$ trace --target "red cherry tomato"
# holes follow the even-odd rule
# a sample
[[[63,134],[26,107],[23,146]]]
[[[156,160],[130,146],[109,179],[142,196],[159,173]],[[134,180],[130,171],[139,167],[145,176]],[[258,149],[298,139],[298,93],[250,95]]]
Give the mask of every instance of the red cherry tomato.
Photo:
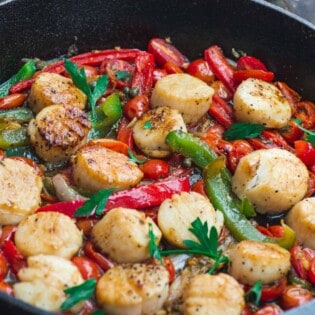
[[[252,315],[253,313],[249,307],[247,306],[246,305],[241,314],[242,315]]]
[[[263,306],[261,309],[254,313],[254,315],[277,315],[283,313],[282,309],[278,306],[274,304],[270,304]]]
[[[197,59],[190,63],[187,69],[186,70],[187,73],[193,76],[198,78],[203,81],[209,84],[214,81],[214,77],[215,77],[213,73],[210,69],[208,64],[204,59],[200,58],[201,59]]]
[[[123,111],[126,117],[131,120],[136,117],[137,118],[141,117],[143,113],[147,111],[149,108],[149,100],[147,96],[145,95],[138,95],[127,102],[123,109]]]
[[[191,190],[195,192],[199,193],[205,196],[207,196],[206,192],[205,191],[205,187],[204,182],[203,180],[199,180],[192,186]]]
[[[237,70],[259,70],[268,71],[265,65],[258,59],[254,57],[250,56],[243,56],[239,58],[237,62]]]
[[[76,223],[77,227],[81,230],[83,231],[84,236],[88,237],[90,234],[94,225],[95,225],[95,221],[94,219],[84,218],[77,218]]]
[[[303,126],[307,129],[311,129],[315,127],[315,105],[313,102],[307,101],[297,102],[297,112],[295,113],[295,117],[301,119],[303,122]]]
[[[22,105],[27,98],[27,96],[26,94],[14,93],[0,98],[0,110],[10,109],[22,106]]]
[[[242,157],[248,154],[253,151],[253,149],[249,143],[245,140],[236,140],[232,142],[232,148],[228,153],[228,166],[231,172],[234,173],[239,162]]]
[[[6,276],[8,272],[8,264],[6,258],[2,252],[0,252],[0,281],[2,281]]]
[[[286,310],[292,308],[297,307],[310,301],[313,299],[312,293],[308,290],[304,288],[295,286],[287,286],[282,295],[281,302],[282,307]]]
[[[231,106],[230,106],[222,99],[217,95],[215,93],[212,99],[212,102],[209,109],[209,114],[213,117],[221,124],[226,128],[229,128],[234,121],[235,121],[234,112]]]
[[[155,159],[151,159],[144,163],[145,164],[140,165],[140,169],[143,171],[144,175],[146,178],[156,180],[162,178],[166,178],[169,174],[170,170],[170,166],[169,163],[163,160]]]
[[[233,99],[233,95],[225,86],[221,81],[217,80],[211,83],[211,87],[215,90],[215,94],[216,94],[222,99],[227,102]]]
[[[157,68],[153,70],[153,86],[155,85],[158,80],[168,75],[167,71],[164,69]]]
[[[262,288],[261,301],[266,302],[278,299],[282,294],[287,285],[287,279],[284,277],[278,281],[270,285],[263,285]]]
[[[304,132],[299,128],[298,127],[297,123],[293,120],[291,120],[288,124],[287,126],[282,129],[281,130],[281,134],[286,141],[290,144],[292,145],[297,140],[301,139],[302,135],[303,137]]]
[[[96,263],[89,259],[85,257],[80,256],[76,256],[71,259],[71,260],[77,267],[79,270],[84,280],[91,279],[89,278],[94,278],[99,279],[102,275],[101,269],[100,268]]]
[[[85,74],[87,78],[91,78],[98,75],[99,73],[98,74],[98,69],[92,66],[86,65],[84,65],[82,66],[85,72]]]
[[[13,287],[11,285],[4,281],[0,281],[0,291],[13,296],[14,290],[13,292]]]
[[[124,117],[123,117],[120,122],[117,133],[117,140],[123,142],[128,145],[128,147],[132,150],[134,146],[133,135],[133,129],[130,127],[128,127],[129,121]]]
[[[307,257],[301,247],[297,245],[297,246],[292,247],[290,250],[291,259],[291,263],[294,269],[300,278],[304,279],[305,281],[307,278],[307,271],[309,267],[309,263],[310,263],[308,256]]]
[[[312,144],[306,141],[300,140],[294,142],[295,152],[296,156],[300,159],[301,159],[304,164],[308,167],[312,167],[315,163],[315,149],[312,145]]]
[[[165,69],[167,73],[168,74],[172,74],[183,73],[183,70],[178,66],[170,61],[168,61],[163,65],[163,69]]]
[[[311,282],[314,286],[315,284],[315,258],[313,258],[310,264],[310,266],[308,270],[307,276],[310,283]]]

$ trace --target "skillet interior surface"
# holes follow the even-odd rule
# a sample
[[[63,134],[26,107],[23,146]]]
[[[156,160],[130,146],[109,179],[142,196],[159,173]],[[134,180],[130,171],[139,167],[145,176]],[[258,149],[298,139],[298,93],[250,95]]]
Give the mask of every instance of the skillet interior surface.
[[[37,57],[48,59],[66,53],[68,47],[75,43],[81,52],[97,49],[111,48],[115,46],[144,48],[151,37],[170,37],[173,43],[190,58],[200,57],[205,48],[213,44],[219,45],[227,56],[231,56],[232,47],[262,59],[273,72],[277,75],[276,79],[285,81],[300,93],[306,99],[315,100],[314,84],[315,80],[315,26],[293,15],[260,0],[253,1],[245,0],[232,1],[228,0],[184,0],[160,1],[148,0],[128,1],[106,0],[64,1],[16,0],[0,5],[0,81],[7,79],[21,66],[21,57]],[[0,293],[0,306],[1,314],[47,314],[16,300],[7,297]],[[315,303],[310,303],[306,306],[287,313],[289,314],[310,314],[315,312]]]

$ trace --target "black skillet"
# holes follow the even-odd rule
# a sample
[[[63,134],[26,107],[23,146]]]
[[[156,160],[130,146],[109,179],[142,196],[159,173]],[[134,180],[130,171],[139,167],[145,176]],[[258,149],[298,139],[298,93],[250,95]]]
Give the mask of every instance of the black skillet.
[[[33,57],[50,58],[66,53],[68,47],[75,43],[81,52],[97,49],[111,48],[115,46],[144,48],[151,37],[170,37],[175,45],[190,58],[200,57],[204,49],[214,43],[222,47],[224,53],[230,56],[232,48],[243,51],[262,59],[277,75],[277,80],[283,80],[300,92],[305,99],[315,100],[315,27],[304,20],[260,0],[162,0],[158,1],[150,0],[53,0],[21,0],[11,1],[0,1],[0,81],[4,81],[21,66],[21,57]],[[0,315],[37,314],[49,314],[0,293]],[[308,315],[315,314],[315,301],[287,313],[291,315]]]

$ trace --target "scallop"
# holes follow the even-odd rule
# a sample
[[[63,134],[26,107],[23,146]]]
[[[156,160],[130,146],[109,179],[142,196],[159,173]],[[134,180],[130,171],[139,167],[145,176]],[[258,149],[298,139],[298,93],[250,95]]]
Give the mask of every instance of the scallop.
[[[106,148],[100,145],[96,144],[94,145],[87,145],[79,149],[76,155],[71,159],[73,168],[73,178],[76,185],[89,192],[94,193],[102,189],[108,189],[112,188],[116,190],[123,190],[131,188],[140,182],[143,177],[143,173],[140,169],[137,164],[132,161],[125,155]]]
[[[261,280],[265,283],[271,283],[278,280],[286,275],[290,268],[290,253],[286,250],[275,244],[259,242],[250,240],[244,240],[239,243],[230,251],[229,258],[229,266],[228,273],[237,280],[244,284],[252,285]]]
[[[246,197],[252,202],[255,207],[256,211],[263,214],[267,213],[274,214],[287,210],[302,199],[307,192],[309,177],[308,171],[304,163],[293,154],[283,149],[273,148],[274,149],[260,150],[252,152],[242,158],[239,163],[232,179],[232,186],[233,190],[241,199]]]
[[[39,212],[29,216],[19,223],[15,236],[15,244],[24,256],[33,256],[41,254],[60,256],[61,257],[70,259],[81,248],[83,241],[83,233],[76,226],[73,220],[69,217],[61,213],[55,212]]]
[[[184,121],[188,124],[198,121],[208,110],[212,101],[212,97],[214,93],[214,89],[201,80],[188,74],[181,73],[179,74],[174,74],[168,75],[158,80],[152,92],[151,101],[151,106],[154,107],[167,106],[178,111],[182,114]]]
[[[135,143],[142,152],[151,157],[158,158],[163,158],[168,156],[171,152],[169,146],[165,143],[165,139],[168,133],[175,130],[187,131],[186,127],[181,114],[177,110],[166,107],[159,107],[145,112],[135,124],[133,128],[133,135]]]
[[[43,72],[36,77],[35,81],[32,85],[29,96],[28,101],[29,107],[36,113],[40,112],[43,109],[48,106],[57,104],[70,105],[82,109],[84,109],[86,105],[87,99],[86,95],[73,84],[72,80],[62,76],[58,74],[53,73]]]
[[[41,201],[42,181],[40,176],[36,172],[34,168],[30,166],[25,162],[8,158],[4,158],[0,164],[0,225],[16,224],[35,211],[39,206]]]
[[[258,79],[250,78],[241,83],[238,87],[234,95],[233,103],[236,119],[242,122],[259,123],[264,125],[269,128],[281,128],[287,125],[291,117],[291,108],[288,102],[280,90],[275,85]]]
[[[53,105],[45,108],[38,113],[35,118],[30,121],[28,128],[31,143],[34,147],[36,152],[43,160],[53,162],[60,162],[67,159],[78,150],[79,147],[86,143],[87,136],[91,126],[91,124],[87,117],[86,113],[78,108],[71,106],[67,106],[58,104],[60,105]]]
[[[162,232],[165,239],[170,243],[178,247],[186,248],[183,242],[185,240],[192,240],[197,241],[196,237],[189,231],[192,222],[199,218],[203,223],[207,222],[209,229],[213,226],[217,229],[218,234],[220,234],[224,221],[222,213],[215,210],[209,200],[209,199],[198,193],[194,192],[183,192],[180,194],[174,194],[171,199],[164,200],[158,211],[158,225]]]
[[[138,264],[128,264],[126,265],[119,265],[112,268],[105,273],[100,279],[97,284],[96,291],[96,295],[97,303],[104,309],[106,313],[113,315],[153,315],[161,309],[167,297],[169,289],[168,281],[170,276],[164,266],[160,265]]]

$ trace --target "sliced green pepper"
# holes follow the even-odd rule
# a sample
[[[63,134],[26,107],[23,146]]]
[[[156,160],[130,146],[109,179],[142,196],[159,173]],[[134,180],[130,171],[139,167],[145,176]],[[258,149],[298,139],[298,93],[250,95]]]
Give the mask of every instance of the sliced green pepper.
[[[103,103],[96,108],[95,112],[96,116],[93,121],[92,128],[90,132],[88,137],[89,139],[100,138],[105,137],[117,121],[121,118],[122,114],[122,108],[118,93],[114,93],[109,96],[106,99]],[[91,113],[89,113],[90,118],[91,120]]]
[[[17,108],[5,110],[0,111],[0,122],[3,121],[14,121],[20,123],[27,123],[34,117],[33,113],[30,109],[22,107],[18,108]]]
[[[178,131],[172,131],[166,138],[166,142],[173,151],[180,153],[186,157],[191,158],[194,163],[203,169],[203,177],[205,184],[205,190],[215,208],[219,210],[223,213],[226,225],[234,237],[239,241],[247,239],[264,242],[274,243],[288,249],[293,246],[295,239],[295,232],[286,225],[282,223],[284,230],[284,236],[281,238],[276,238],[268,237],[259,232],[247,219],[244,214],[239,211],[239,207],[241,202],[237,196],[233,192],[231,188],[231,181],[227,175],[229,173],[225,166],[224,159],[217,156],[205,143],[189,134]]]
[[[40,163],[41,161],[37,155],[33,147],[29,146],[20,146],[22,147],[8,148],[9,149],[5,150],[5,153],[6,157],[17,156],[25,157],[30,159],[36,162],[36,163]]]
[[[12,85],[16,84],[17,82],[31,78],[34,74],[36,70],[35,64],[33,60],[30,60],[23,65],[19,71],[8,80],[0,85],[0,97],[4,97],[4,96],[8,95],[10,89]]]
[[[0,125],[0,149],[8,149],[8,148],[24,146],[29,144],[29,138],[27,134],[27,129],[18,124],[14,122],[1,122]]]

